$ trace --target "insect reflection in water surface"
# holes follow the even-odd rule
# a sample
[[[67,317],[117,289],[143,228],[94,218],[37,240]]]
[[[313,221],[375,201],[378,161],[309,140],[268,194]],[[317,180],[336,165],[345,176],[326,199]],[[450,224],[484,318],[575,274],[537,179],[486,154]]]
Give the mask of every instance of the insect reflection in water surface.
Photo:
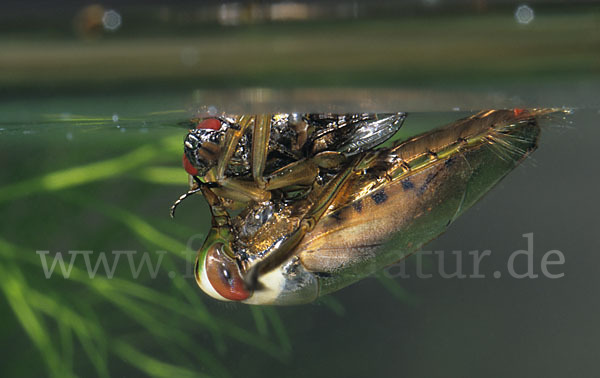
[[[195,272],[197,283],[208,295],[221,300],[240,301],[252,304],[296,304],[309,302],[361,279],[381,268],[405,257],[444,231],[460,215],[480,198],[536,148],[540,132],[539,119],[557,111],[550,109],[516,109],[483,111],[435,130],[395,143],[390,147],[381,147],[400,127],[405,118],[405,113],[379,114],[305,114],[245,115],[203,120],[185,137],[183,164],[190,176],[190,190],[174,204],[172,210],[189,195],[199,192],[207,199],[212,214],[212,227],[197,257]],[[240,209],[239,214],[232,218],[230,211]],[[392,238],[394,248],[384,246]]]

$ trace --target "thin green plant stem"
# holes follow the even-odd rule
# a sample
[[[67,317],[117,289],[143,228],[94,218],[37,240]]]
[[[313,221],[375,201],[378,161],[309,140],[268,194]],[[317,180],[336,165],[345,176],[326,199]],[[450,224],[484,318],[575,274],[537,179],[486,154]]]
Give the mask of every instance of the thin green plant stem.
[[[55,319],[59,325],[71,329],[76,336],[97,373],[101,377],[108,377],[109,375],[106,360],[105,340],[102,336],[101,326],[96,322],[89,320],[89,317],[84,317],[69,309],[67,305],[62,304],[46,295],[39,293],[34,290],[30,290],[28,296],[33,306],[39,311]]]
[[[179,330],[175,327],[166,327],[164,323],[155,318],[151,314],[152,312],[150,308],[114,292],[110,297],[113,302],[120,308],[124,310],[133,320],[139,323],[152,334],[163,339],[168,343],[159,343],[169,349],[171,349],[177,345],[183,350],[194,350],[194,354],[201,361],[215,374],[220,377],[227,377],[230,375],[227,371],[226,367],[220,363],[210,351],[195,344],[189,336],[184,332]]]
[[[177,139],[173,137],[168,137],[155,144],[144,145],[120,156],[97,162],[89,163],[52,172],[20,182],[4,185],[0,189],[0,203],[40,192],[57,191],[115,177],[138,168],[149,164],[156,159],[164,156],[166,150],[172,150]]]
[[[330,294],[331,295],[326,295],[319,298],[318,301],[327,307],[339,316],[341,316],[345,315],[346,311],[342,303],[332,295]]]
[[[124,341],[118,340],[113,343],[116,354],[124,361],[136,367],[151,377],[169,378],[176,377],[205,377],[209,378],[210,376],[202,373],[163,362],[146,355]]]
[[[0,288],[4,293],[11,308],[25,331],[41,354],[50,375],[55,376],[72,376],[72,372],[64,371],[64,368],[56,349],[51,341],[49,333],[41,317],[37,314],[28,301],[28,288],[22,275],[16,265],[8,263],[7,269],[4,264],[0,264]]]
[[[185,187],[188,175],[181,167],[170,167],[152,166],[136,171],[135,177],[139,180],[154,184],[165,185],[173,185]]]
[[[70,278],[87,286],[106,299],[110,300],[110,296],[113,291],[121,292],[176,313],[210,329],[214,329],[243,344],[259,349],[272,357],[283,361],[287,359],[286,355],[282,353],[281,348],[270,341],[246,330],[225,319],[212,317],[209,313],[200,311],[195,307],[136,283],[114,277],[109,279],[98,276],[91,280],[87,273],[76,267],[72,267]],[[39,261],[36,261],[36,257],[0,238],[0,254],[9,258],[21,258],[39,268]]]
[[[279,340],[280,345],[283,350],[288,356],[292,349],[292,344],[285,327],[277,311],[274,307],[265,307],[264,311],[272,326],[276,336]]]
[[[99,201],[93,198],[85,196],[73,191],[66,193],[62,193],[58,195],[65,200],[86,207],[90,207],[115,220],[121,223],[139,238],[156,246],[161,249],[169,251],[182,251],[175,255],[183,259],[184,261],[189,262],[188,256],[194,254],[181,243],[167,235],[159,231],[140,217],[132,213],[111,205]],[[198,311],[208,313],[208,310],[197,294],[191,291],[189,286],[180,275],[176,275],[172,278],[172,282],[186,298],[189,302],[193,304]],[[224,340],[218,332],[211,328],[210,331],[216,346],[219,351],[224,352],[226,348]]]
[[[261,336],[266,337],[268,336],[268,328],[267,323],[264,312],[262,308],[258,306],[249,306],[252,315],[256,326],[257,331]]]
[[[402,302],[411,303],[415,301],[415,298],[403,287],[396,281],[392,278],[382,272],[382,273],[374,275],[382,286],[383,286],[386,291],[390,293],[393,297]]]

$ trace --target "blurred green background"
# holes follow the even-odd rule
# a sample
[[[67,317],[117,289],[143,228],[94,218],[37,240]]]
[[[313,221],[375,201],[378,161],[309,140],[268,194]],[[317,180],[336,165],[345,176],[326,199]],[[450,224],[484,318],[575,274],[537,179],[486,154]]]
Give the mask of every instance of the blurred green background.
[[[597,376],[596,352],[600,346],[595,318],[598,312],[597,202],[598,178],[594,170],[600,100],[600,5],[593,2],[528,2],[528,9],[513,1],[429,1],[406,2],[200,3],[121,2],[79,5],[72,2],[3,3],[0,18],[0,201],[0,286],[3,376],[368,376]],[[492,250],[493,254],[482,268],[485,279],[397,278],[382,273],[310,305],[285,308],[259,307],[219,303],[202,294],[189,274],[190,264],[209,227],[210,216],[203,201],[195,197],[181,207],[175,220],[168,218],[169,205],[186,189],[187,181],[180,164],[186,119],[218,112],[305,111],[407,111],[411,113],[397,138],[405,138],[487,107],[548,106],[575,108],[568,122],[548,122],[538,151],[427,249],[448,251]],[[559,249],[566,257],[562,279],[493,279],[492,272],[505,269],[509,253],[527,247],[522,234],[534,232],[536,265],[545,251]],[[50,264],[58,251],[69,261],[69,251],[88,251],[92,269],[104,251],[111,267],[116,251],[137,251],[132,257],[138,268],[146,251],[152,266],[162,262],[155,276],[144,267],[136,277],[123,253],[111,278],[102,264],[92,279],[80,252],[67,279],[58,268],[50,278],[45,277],[41,256]],[[435,274],[439,261],[425,256],[428,269]],[[446,258],[449,272],[455,262]],[[464,260],[465,272],[473,264]]]

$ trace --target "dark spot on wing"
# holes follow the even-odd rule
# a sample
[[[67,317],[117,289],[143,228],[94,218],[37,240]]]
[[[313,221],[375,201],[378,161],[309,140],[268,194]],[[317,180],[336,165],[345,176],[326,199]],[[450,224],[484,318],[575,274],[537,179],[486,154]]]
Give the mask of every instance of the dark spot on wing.
[[[385,193],[384,189],[382,189],[371,195],[371,197],[375,203],[376,204],[378,205],[385,202],[388,198],[387,194]]]
[[[420,195],[422,195],[427,189],[430,183],[432,182],[439,172],[440,171],[435,171],[437,172],[431,173],[429,174],[425,180],[425,181],[421,187],[419,189],[417,194]]]
[[[334,219],[339,222],[342,221],[343,218],[340,210],[339,210],[330,214],[330,216]]]
[[[414,188],[414,184],[408,178],[401,181],[401,182],[403,190],[409,190]]]
[[[362,209],[362,200],[360,199],[352,203],[352,206],[357,213],[361,213]]]

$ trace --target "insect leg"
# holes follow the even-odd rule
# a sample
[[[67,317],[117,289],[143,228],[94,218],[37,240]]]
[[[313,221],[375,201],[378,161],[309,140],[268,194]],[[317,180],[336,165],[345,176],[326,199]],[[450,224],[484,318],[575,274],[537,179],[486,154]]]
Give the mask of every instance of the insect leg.
[[[346,157],[340,153],[332,151],[328,151],[320,153],[309,159],[303,159],[283,167],[263,178],[266,184],[265,189],[270,190],[278,189],[289,186],[298,185],[306,186],[313,184],[315,179],[319,172],[319,168],[325,168],[330,169],[342,167],[346,160]]]
[[[212,191],[207,185],[204,184],[199,187],[210,208],[212,217],[212,223],[213,227],[222,226],[226,225],[230,223],[229,216],[227,212],[222,206],[220,199]]]
[[[359,162],[359,159],[354,159],[353,163],[348,165],[346,168],[339,173],[318,192],[312,192],[310,196],[317,197],[307,214],[303,218],[301,222],[301,227],[305,229],[305,232],[310,231],[329,207],[342,187],[346,182],[350,176],[350,175],[354,173]]]
[[[269,191],[259,188],[255,182],[251,181],[247,181],[231,178],[224,178],[217,182],[222,188],[214,188],[222,190],[218,194],[224,194],[223,197],[237,201],[246,202],[250,201],[263,202],[269,200],[271,196]]]
[[[224,137],[224,143],[222,147],[222,153],[219,159],[216,169],[216,181],[221,181],[225,176],[225,171],[235,152],[239,141],[251,124],[255,120],[253,116],[244,115],[239,118],[238,123],[239,128],[232,127],[228,128]]]
[[[265,187],[266,190],[272,190],[295,185],[300,185],[305,186],[313,184],[316,177],[319,172],[319,169],[315,162],[311,159],[303,159],[289,164],[264,177]]]
[[[264,189],[266,186],[266,182],[263,176],[267,158],[269,142],[271,130],[271,120],[272,116],[269,114],[261,114],[256,117],[253,130],[252,141],[252,175],[254,180],[258,185],[259,187]]]
[[[225,172],[230,161],[235,152],[240,139],[251,125],[256,122],[256,117],[252,116],[244,115],[238,119],[237,128],[231,127],[226,132],[222,149],[222,154],[220,158],[215,171],[209,172],[206,177],[208,181],[217,183],[221,186],[226,189],[227,198],[239,201],[244,201],[253,200],[259,202],[267,201],[270,197],[270,193],[258,187],[257,183],[253,183],[225,177]]]

